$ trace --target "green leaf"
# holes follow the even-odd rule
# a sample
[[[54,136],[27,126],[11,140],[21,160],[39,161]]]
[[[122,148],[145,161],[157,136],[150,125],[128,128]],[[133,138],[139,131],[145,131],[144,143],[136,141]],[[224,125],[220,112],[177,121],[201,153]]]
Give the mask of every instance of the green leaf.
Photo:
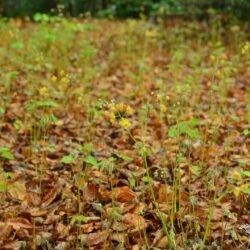
[[[84,143],[83,150],[83,151],[89,153],[93,152],[94,148],[94,145],[91,143],[86,143],[85,145]]]
[[[242,192],[246,194],[250,195],[250,188],[246,188],[248,189],[243,189]]]
[[[200,134],[198,129],[192,127],[199,125],[199,120],[195,119],[190,119],[192,120],[180,122],[177,124],[169,128],[168,136],[173,138],[178,137],[181,135],[186,135],[190,138],[192,139],[196,139],[200,137]]]
[[[53,114],[51,114],[50,117],[50,121],[54,123],[58,122],[58,121],[57,117]]]
[[[0,107],[0,115],[3,115],[5,113],[5,109],[2,107]]]
[[[82,215],[76,215],[72,217],[70,224],[73,225],[77,223],[82,224],[80,223],[85,223],[89,220],[86,219],[88,218]]]
[[[151,183],[152,182],[152,178],[148,176],[144,176],[142,179],[143,182],[147,183]]]
[[[248,129],[244,129],[243,134],[243,135],[247,136],[250,135],[250,130]]]
[[[195,176],[199,177],[201,173],[202,167],[200,166],[192,165],[191,167],[191,171]]]
[[[55,102],[51,100],[46,100],[48,101],[34,101],[30,103],[26,106],[27,109],[31,111],[32,110],[33,110],[44,107],[49,107],[47,108],[52,107],[57,108],[59,105]]]
[[[118,158],[119,158],[125,161],[129,162],[133,160],[134,159],[124,154],[117,153],[119,154],[116,154]]]
[[[12,160],[14,159],[14,157],[12,153],[11,153],[9,148],[7,147],[1,147],[0,150],[0,157],[5,159]]]
[[[96,158],[90,155],[88,156],[84,159],[84,162],[94,166],[98,166],[98,162],[97,162]]]
[[[66,155],[68,156],[64,156],[61,160],[62,163],[66,164],[70,164],[76,159],[71,155]]]
[[[0,181],[0,193],[4,192],[6,190],[6,186],[5,182]]]
[[[246,176],[249,177],[250,177],[250,171],[242,171],[241,173]]]

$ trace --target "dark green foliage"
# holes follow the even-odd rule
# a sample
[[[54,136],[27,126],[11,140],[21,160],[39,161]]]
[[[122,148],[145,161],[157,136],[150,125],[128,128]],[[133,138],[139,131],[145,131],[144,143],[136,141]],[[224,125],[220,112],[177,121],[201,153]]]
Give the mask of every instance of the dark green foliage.
[[[122,18],[131,17],[138,17],[142,14],[149,15],[155,15],[159,13],[166,15],[172,14],[176,15],[199,15],[201,16],[208,13],[220,13],[233,14],[238,17],[248,19],[250,11],[250,0],[90,0],[38,0],[34,1],[26,0],[0,0],[1,13],[5,16],[25,16],[27,15],[32,16],[35,12],[50,13],[51,9],[57,10],[57,5],[64,5],[63,12],[75,16],[84,13],[89,12],[100,17],[109,16],[111,15]]]

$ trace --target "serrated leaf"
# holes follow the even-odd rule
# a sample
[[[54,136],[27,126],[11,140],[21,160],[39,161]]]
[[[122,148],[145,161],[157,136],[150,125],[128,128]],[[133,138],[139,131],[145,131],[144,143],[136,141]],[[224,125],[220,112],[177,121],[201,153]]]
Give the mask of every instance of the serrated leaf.
[[[62,163],[66,164],[70,164],[76,159],[71,155],[66,155],[68,156],[64,156],[61,160]]]
[[[96,158],[90,155],[88,156],[84,159],[84,162],[94,166],[98,166],[98,162],[97,162]]]
[[[1,147],[0,150],[0,157],[5,159],[12,160],[14,159],[14,157],[12,153],[11,153],[9,148],[7,147]]]
[[[82,215],[76,215],[72,217],[70,224],[73,225],[77,223],[81,223],[79,224],[83,223],[86,223],[87,221],[87,217],[86,217]]]
[[[152,182],[152,178],[148,176],[144,176],[142,179],[143,182],[148,183]]]
[[[2,107],[0,107],[0,115],[3,115],[5,113],[5,109]]]
[[[246,189],[243,189],[242,192],[246,194],[250,195],[250,188]]]
[[[4,192],[6,190],[6,186],[5,182],[1,181],[0,182],[0,193]]]
[[[120,153],[116,154],[117,156],[118,157],[123,160],[126,161],[131,161],[134,159],[124,154],[118,154]]]
[[[250,130],[248,129],[244,129],[243,134],[246,136],[250,135]]]
[[[246,176],[249,177],[250,177],[250,171],[242,171],[241,173]]]

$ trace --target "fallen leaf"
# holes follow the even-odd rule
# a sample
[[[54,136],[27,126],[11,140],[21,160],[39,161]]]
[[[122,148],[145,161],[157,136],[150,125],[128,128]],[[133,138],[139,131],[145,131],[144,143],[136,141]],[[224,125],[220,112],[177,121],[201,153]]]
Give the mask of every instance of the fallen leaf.
[[[44,208],[50,205],[56,198],[60,193],[61,192],[60,188],[59,188],[54,187],[50,189],[43,198],[42,201],[42,208]]]
[[[26,194],[26,190],[25,183],[20,181],[16,181],[16,182],[10,185],[8,185],[8,192],[12,198],[20,200],[25,200]]]
[[[128,214],[123,215],[122,220],[122,221],[128,228],[134,232],[136,232],[146,229],[148,224],[147,223],[143,217],[136,214],[126,213]]]
[[[8,225],[14,226],[12,227],[16,230],[17,230],[21,228],[28,229],[32,229],[33,227],[32,225],[27,219],[19,217],[15,217],[17,218],[12,218],[7,221]]]
[[[109,230],[103,230],[105,231],[100,231],[95,233],[85,234],[80,235],[79,238],[80,238],[82,243],[88,246],[93,246],[98,245],[106,241],[109,235]]]
[[[115,188],[111,191],[113,191],[114,198],[116,201],[123,202],[128,202],[133,200],[136,196],[134,192],[128,187],[126,186],[122,186],[124,187],[119,187]]]

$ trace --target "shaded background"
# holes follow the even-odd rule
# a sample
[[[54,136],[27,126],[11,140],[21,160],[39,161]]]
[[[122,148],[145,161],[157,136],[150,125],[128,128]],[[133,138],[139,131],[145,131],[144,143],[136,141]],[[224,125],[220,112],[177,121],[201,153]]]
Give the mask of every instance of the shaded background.
[[[67,15],[77,16],[79,14],[88,12],[95,16],[100,17],[112,16],[121,18],[134,17],[139,17],[141,13],[148,15],[156,15],[160,13],[162,15],[186,15],[202,17],[212,13],[223,13],[236,16],[236,17],[249,20],[250,12],[250,0],[0,0],[1,15],[9,17],[20,16],[31,16],[37,13],[45,13],[58,14],[58,5],[60,10],[60,11]]]

